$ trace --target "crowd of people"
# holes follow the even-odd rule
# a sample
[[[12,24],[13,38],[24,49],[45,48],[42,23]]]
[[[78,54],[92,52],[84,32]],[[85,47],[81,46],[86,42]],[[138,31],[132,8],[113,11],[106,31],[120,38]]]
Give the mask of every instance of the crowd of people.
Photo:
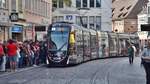
[[[12,73],[12,71],[16,71],[18,67],[19,68],[22,68],[32,66],[38,66],[40,64],[44,64],[46,63],[47,47],[46,42],[42,41],[37,41],[33,42],[32,40],[28,41],[24,41],[24,42],[17,41],[10,39],[10,40],[2,42],[1,40],[0,43],[0,70],[3,71],[10,70]]]

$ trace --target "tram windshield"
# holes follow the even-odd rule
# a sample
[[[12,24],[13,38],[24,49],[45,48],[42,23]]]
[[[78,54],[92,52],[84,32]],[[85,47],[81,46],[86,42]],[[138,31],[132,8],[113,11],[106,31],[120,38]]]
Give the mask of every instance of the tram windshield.
[[[59,52],[60,51],[67,51],[69,34],[69,28],[65,27],[52,27],[51,30],[49,38],[50,38],[52,45],[51,43],[52,47],[50,50],[51,51],[55,51]]]
[[[69,28],[70,30],[69,26],[63,25],[59,24],[61,25],[54,24],[50,29],[48,33],[49,45],[50,43],[49,47],[49,51],[51,55],[50,59],[55,62],[59,62],[63,60],[64,60],[67,55],[67,51],[69,39]]]

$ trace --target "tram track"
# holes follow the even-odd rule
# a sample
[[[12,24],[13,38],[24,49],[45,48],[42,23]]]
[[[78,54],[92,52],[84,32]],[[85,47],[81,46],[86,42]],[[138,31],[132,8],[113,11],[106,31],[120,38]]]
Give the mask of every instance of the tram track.
[[[104,79],[105,83],[103,84],[110,84],[109,81],[110,83],[109,76],[111,72],[112,66],[113,68],[112,64],[114,64],[115,62],[115,64],[123,60],[124,59],[121,60],[116,62],[115,60],[110,61],[106,62],[107,66],[107,67],[104,65],[100,66],[102,67],[106,67],[105,68],[104,70],[108,69],[107,72],[104,73],[106,74]],[[97,76],[100,75],[97,73],[100,73],[101,69],[100,71],[98,67],[97,69],[93,74],[90,79],[90,80],[89,84],[97,84],[96,81],[98,78]],[[72,82],[74,82],[76,78],[80,78],[75,72],[74,74],[70,80],[65,83],[66,84],[75,84]]]
[[[106,59],[100,61],[98,60],[88,62],[74,67],[55,68],[38,67],[31,69],[15,73],[7,75],[6,77],[0,77],[2,81],[3,79],[12,80],[25,80],[21,82],[10,82],[12,81],[4,82],[0,82],[0,83],[5,84],[13,84],[11,83],[20,84],[33,84],[37,81],[42,81],[46,82],[46,83],[43,84],[49,84],[49,83],[50,82],[50,84],[78,84],[76,83],[87,84],[110,84],[111,79],[110,79],[112,71],[113,69],[114,71],[116,65],[121,61],[125,59],[115,58],[110,59],[112,60]],[[37,84],[42,84],[40,83],[39,83]],[[48,82],[45,81],[50,81]],[[90,64],[90,68],[89,66]],[[117,60],[119,61],[116,61]]]

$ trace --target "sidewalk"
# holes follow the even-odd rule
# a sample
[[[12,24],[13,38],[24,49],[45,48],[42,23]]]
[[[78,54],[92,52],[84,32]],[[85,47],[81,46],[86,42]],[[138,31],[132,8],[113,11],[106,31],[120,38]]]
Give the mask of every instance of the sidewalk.
[[[0,77],[3,76],[8,75],[14,73],[20,72],[28,70],[35,68],[37,68],[45,65],[43,64],[41,64],[37,66],[31,66],[23,68],[17,68],[15,72],[11,72],[10,69],[7,69],[5,72],[1,71],[0,72]]]

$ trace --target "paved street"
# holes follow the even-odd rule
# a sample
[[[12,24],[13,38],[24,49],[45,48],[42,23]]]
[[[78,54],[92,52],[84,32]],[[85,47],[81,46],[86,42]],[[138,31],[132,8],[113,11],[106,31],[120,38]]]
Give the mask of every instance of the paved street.
[[[20,71],[20,70],[14,73],[9,73],[1,74],[0,77],[0,84],[145,84],[145,73],[143,67],[140,66],[140,58],[136,58],[133,65],[130,65],[128,62],[128,58],[113,58],[109,59],[104,59],[96,60],[81,64],[77,66],[60,68],[48,68],[44,66],[40,67],[31,68],[25,69]]]

